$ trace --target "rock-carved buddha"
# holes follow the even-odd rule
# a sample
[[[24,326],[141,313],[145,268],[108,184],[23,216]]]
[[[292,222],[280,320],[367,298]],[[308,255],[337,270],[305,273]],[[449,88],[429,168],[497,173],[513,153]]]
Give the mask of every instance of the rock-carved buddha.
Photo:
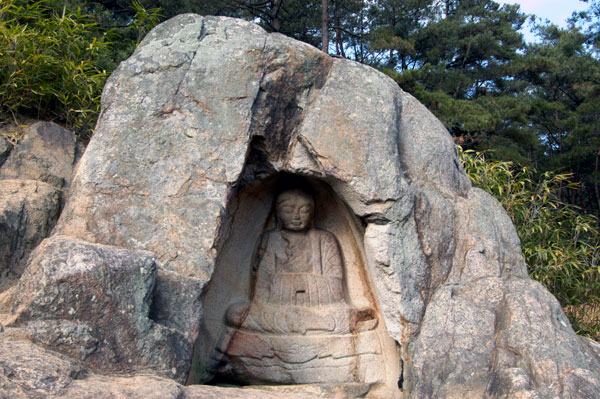
[[[294,383],[345,382],[369,382],[364,370],[369,361],[374,361],[380,350],[377,338],[361,339],[360,335],[372,333],[378,322],[374,310],[370,308],[357,309],[350,304],[345,295],[343,259],[337,239],[331,232],[315,228],[313,223],[315,203],[312,195],[298,188],[281,192],[276,198],[275,207],[277,227],[262,234],[257,247],[253,267],[253,285],[251,301],[247,303],[234,303],[226,310],[225,321],[231,331],[231,337],[223,351],[229,358],[238,378],[250,382]]]

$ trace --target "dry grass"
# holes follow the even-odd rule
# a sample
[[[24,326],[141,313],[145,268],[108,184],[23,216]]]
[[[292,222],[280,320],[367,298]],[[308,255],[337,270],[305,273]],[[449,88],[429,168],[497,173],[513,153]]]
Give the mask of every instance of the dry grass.
[[[575,306],[568,306],[564,308],[565,313],[569,316],[571,320],[579,320],[579,325],[572,325],[577,332],[585,332],[587,336],[599,342],[600,342],[600,303],[587,303]]]
[[[3,138],[9,141],[11,144],[16,145],[24,136],[27,130],[30,125],[37,121],[36,119],[27,117],[19,117],[19,119],[15,120],[11,118],[0,118],[0,138]]]

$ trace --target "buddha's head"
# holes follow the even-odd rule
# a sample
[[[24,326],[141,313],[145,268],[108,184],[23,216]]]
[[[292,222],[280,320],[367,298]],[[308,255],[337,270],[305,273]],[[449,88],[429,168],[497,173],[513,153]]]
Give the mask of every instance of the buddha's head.
[[[314,198],[309,194],[299,189],[292,189],[281,192],[276,199],[276,214],[279,225],[282,229],[299,232],[307,230],[311,228],[315,207]]]

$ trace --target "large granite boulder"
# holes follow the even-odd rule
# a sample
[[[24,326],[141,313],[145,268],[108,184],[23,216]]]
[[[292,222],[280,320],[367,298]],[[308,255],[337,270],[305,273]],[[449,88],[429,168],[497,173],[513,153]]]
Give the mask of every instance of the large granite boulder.
[[[186,339],[168,328],[154,323],[149,316],[156,270],[153,254],[146,251],[134,251],[102,245],[86,243],[54,235],[42,242],[31,256],[30,264],[21,280],[13,302],[14,325],[22,326],[28,337],[33,341],[63,352],[75,359],[84,360],[90,366],[101,369],[109,366],[112,371],[121,373],[144,369],[168,376],[187,372],[191,355],[185,348]],[[162,345],[166,341],[171,342],[169,347]],[[154,359],[158,354],[161,360]]]
[[[236,300],[252,300],[252,261],[261,233],[278,225],[273,203],[281,184],[297,178],[312,187],[316,200],[314,224],[337,238],[344,265],[345,301],[374,312],[358,322],[373,321],[368,329],[375,338],[367,343],[360,329],[352,327],[351,341],[379,360],[375,374],[349,363],[357,384],[348,384],[337,394],[347,397],[463,398],[508,397],[547,398],[593,398],[600,388],[600,344],[577,337],[556,300],[542,287],[528,278],[516,231],[500,205],[484,192],[471,186],[461,166],[451,136],[431,113],[384,75],[364,65],[330,57],[312,47],[239,20],[186,14],[169,20],[152,30],[129,59],[123,62],[105,85],[100,120],[71,185],[71,194],[52,237],[37,250],[19,284],[6,330],[22,331],[23,336],[71,356],[102,373],[149,372],[181,382],[203,383],[214,377],[235,380],[235,367],[227,362],[233,346],[253,359],[279,359],[277,373],[307,364],[300,350],[289,359],[257,333],[250,338],[261,345],[237,347],[235,326],[226,324]],[[127,346],[109,345],[115,357],[87,354],[87,343],[125,335]],[[318,359],[357,359],[352,348],[328,350],[319,338],[313,339]],[[132,314],[108,328],[111,316],[101,308],[124,310],[131,300]],[[59,306],[52,307],[60,286],[70,292]],[[294,337],[289,345],[291,354],[304,339]],[[230,341],[222,340],[226,332],[234,334]]]

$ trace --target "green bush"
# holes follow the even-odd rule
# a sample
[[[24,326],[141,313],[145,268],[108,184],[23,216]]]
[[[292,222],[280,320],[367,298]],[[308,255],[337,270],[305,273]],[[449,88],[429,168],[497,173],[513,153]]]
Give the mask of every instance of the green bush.
[[[600,338],[600,237],[598,229],[598,220],[594,215],[585,214],[578,208],[560,199],[567,197],[570,190],[577,188],[570,174],[564,174],[548,172],[539,175],[535,169],[516,165],[511,162],[488,160],[484,153],[459,150],[463,165],[473,184],[487,191],[499,200],[506,210],[516,226],[521,241],[523,252],[531,277],[545,285],[560,301],[577,332],[596,339]]]
[[[80,12],[57,14],[51,10],[50,1],[46,0],[30,3],[25,3],[14,0],[3,0],[0,7],[0,102],[3,114],[10,113],[14,116],[23,112],[35,113],[38,117],[62,120],[71,129],[91,129],[99,110],[99,98],[108,72],[100,69],[98,63],[104,57],[108,57],[110,44],[98,28],[92,17]]]
[[[43,0],[32,2],[20,0],[1,0],[0,5],[0,111],[5,117],[12,115],[14,120],[18,114],[25,113],[39,118],[56,120],[63,123],[83,136],[89,135],[94,127],[100,108],[100,96],[107,77],[120,60],[128,56],[146,33],[159,22],[159,9],[146,10],[135,0],[132,5],[135,16],[124,29],[103,29],[96,22],[95,15],[83,13],[79,8],[57,12],[52,0]]]

